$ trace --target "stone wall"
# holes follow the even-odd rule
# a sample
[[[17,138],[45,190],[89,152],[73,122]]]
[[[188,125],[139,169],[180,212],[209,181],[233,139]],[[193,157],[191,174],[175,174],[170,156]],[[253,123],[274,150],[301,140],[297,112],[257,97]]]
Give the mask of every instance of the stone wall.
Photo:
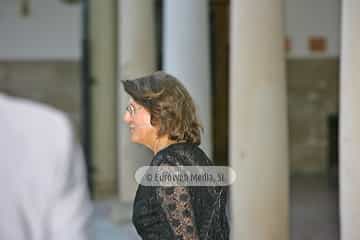
[[[329,59],[289,59],[287,63],[288,95],[288,99],[290,146],[291,169],[293,173],[326,173],[328,166],[329,155],[328,142],[328,127],[327,123],[329,114],[338,112],[339,90],[339,60],[335,58]]]
[[[10,95],[22,97],[47,104],[68,113],[70,117],[73,121],[77,131],[79,132],[80,128],[81,91],[80,86],[80,61],[43,61],[0,61],[0,91]]]

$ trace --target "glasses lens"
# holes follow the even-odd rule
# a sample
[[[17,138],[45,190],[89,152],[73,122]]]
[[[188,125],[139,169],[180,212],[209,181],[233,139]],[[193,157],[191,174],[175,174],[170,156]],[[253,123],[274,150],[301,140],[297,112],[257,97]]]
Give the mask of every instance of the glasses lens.
[[[126,107],[126,111],[130,113],[130,115],[133,115],[134,114],[134,110],[133,106],[129,105]]]

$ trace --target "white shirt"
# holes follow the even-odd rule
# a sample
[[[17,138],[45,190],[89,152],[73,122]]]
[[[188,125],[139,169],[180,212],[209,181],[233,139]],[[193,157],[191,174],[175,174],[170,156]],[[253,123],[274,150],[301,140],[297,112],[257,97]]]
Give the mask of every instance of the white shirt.
[[[83,158],[79,145],[75,144],[74,138],[71,126],[64,114],[47,106],[0,94],[0,240],[68,240],[80,240],[87,239],[86,229],[91,213],[91,206],[87,189]]]

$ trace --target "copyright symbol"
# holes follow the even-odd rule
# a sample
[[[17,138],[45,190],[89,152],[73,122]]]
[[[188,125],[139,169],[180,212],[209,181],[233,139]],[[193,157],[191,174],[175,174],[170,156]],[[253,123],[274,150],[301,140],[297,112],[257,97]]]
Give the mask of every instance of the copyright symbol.
[[[146,177],[147,181],[152,181],[153,177],[151,174],[147,174]]]

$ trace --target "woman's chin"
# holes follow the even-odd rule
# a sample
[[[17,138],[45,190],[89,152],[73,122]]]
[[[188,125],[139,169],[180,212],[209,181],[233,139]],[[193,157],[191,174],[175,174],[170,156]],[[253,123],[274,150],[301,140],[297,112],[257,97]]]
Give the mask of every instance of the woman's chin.
[[[132,134],[130,139],[132,143],[140,143],[140,142],[139,138],[134,135],[133,136]]]
[[[130,139],[132,143],[137,143],[137,142],[136,138],[132,137]]]

